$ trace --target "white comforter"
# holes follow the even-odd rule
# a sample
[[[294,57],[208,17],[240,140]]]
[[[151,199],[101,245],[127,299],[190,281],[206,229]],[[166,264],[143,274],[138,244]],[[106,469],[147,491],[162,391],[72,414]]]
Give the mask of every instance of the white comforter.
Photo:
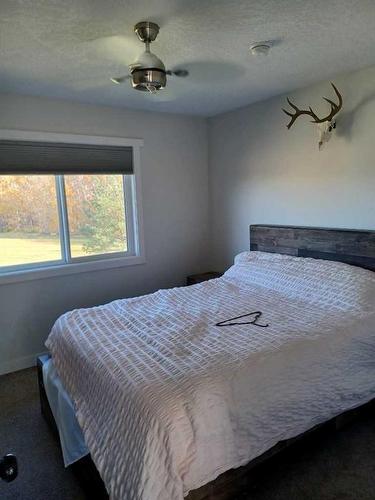
[[[162,290],[148,296],[116,301],[103,306],[69,312],[58,319],[46,343],[65,387],[73,400],[88,448],[113,500],[176,500],[213,479],[226,470],[245,464],[283,439],[290,438],[339,413],[375,397],[375,273],[336,263],[252,252],[240,254],[235,265],[221,278],[190,287]],[[216,322],[256,310],[264,314],[258,322],[270,324],[268,328],[246,325],[216,327]]]

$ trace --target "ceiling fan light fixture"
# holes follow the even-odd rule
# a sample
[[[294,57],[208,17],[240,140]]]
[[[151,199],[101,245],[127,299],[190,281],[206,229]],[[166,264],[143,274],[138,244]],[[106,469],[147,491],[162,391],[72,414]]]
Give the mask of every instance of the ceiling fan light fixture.
[[[129,65],[129,69],[131,73],[137,69],[146,69],[153,68],[158,69],[165,72],[165,67],[163,63],[154,53],[150,52],[148,47],[136,60],[135,62]]]
[[[165,88],[166,84],[166,72],[157,68],[137,68],[132,71],[131,76],[131,83],[133,88],[137,90],[150,92],[155,93],[159,90]]]
[[[165,88],[167,82],[166,75],[166,70],[164,64],[157,56],[150,51],[149,43],[155,39],[159,30],[159,27],[153,23],[143,22],[135,25],[135,30],[140,38],[146,44],[146,49],[138,58],[134,63],[129,66],[132,87],[137,90],[155,93],[159,90]]]

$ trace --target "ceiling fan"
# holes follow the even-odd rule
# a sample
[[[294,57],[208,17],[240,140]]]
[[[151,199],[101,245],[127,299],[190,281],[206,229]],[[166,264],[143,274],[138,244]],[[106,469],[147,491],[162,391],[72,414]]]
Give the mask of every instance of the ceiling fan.
[[[189,73],[186,69],[166,70],[164,63],[154,54],[150,50],[150,45],[156,38],[159,32],[159,26],[152,22],[145,21],[137,23],[134,27],[134,31],[145,45],[145,51],[137,58],[135,62],[129,65],[129,74],[124,76],[110,78],[114,84],[120,84],[130,79],[133,88],[137,90],[149,92],[153,94],[166,87],[167,81],[167,76],[186,77]]]

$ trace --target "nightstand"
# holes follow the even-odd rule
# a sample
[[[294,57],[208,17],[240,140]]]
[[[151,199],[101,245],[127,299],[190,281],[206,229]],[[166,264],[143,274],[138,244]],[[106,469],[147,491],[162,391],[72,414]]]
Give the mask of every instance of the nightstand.
[[[220,272],[204,272],[206,273],[202,273],[188,276],[186,282],[187,280],[187,285],[192,285],[196,284],[213,279],[221,277],[224,274]]]

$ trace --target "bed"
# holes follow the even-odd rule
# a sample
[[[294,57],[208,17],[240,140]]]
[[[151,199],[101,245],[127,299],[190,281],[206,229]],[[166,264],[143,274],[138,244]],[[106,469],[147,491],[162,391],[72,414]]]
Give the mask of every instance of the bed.
[[[245,465],[285,442],[332,418],[373,400],[375,392],[375,232],[260,225],[250,227],[250,251],[237,255],[235,264],[220,278],[189,287],[162,290],[150,295],[118,301],[99,307],[71,311],[58,319],[47,341],[57,379],[68,396],[90,455],[112,500],[180,500],[185,497],[204,498],[206,486],[223,473]],[[248,317],[232,320],[249,313]]]

